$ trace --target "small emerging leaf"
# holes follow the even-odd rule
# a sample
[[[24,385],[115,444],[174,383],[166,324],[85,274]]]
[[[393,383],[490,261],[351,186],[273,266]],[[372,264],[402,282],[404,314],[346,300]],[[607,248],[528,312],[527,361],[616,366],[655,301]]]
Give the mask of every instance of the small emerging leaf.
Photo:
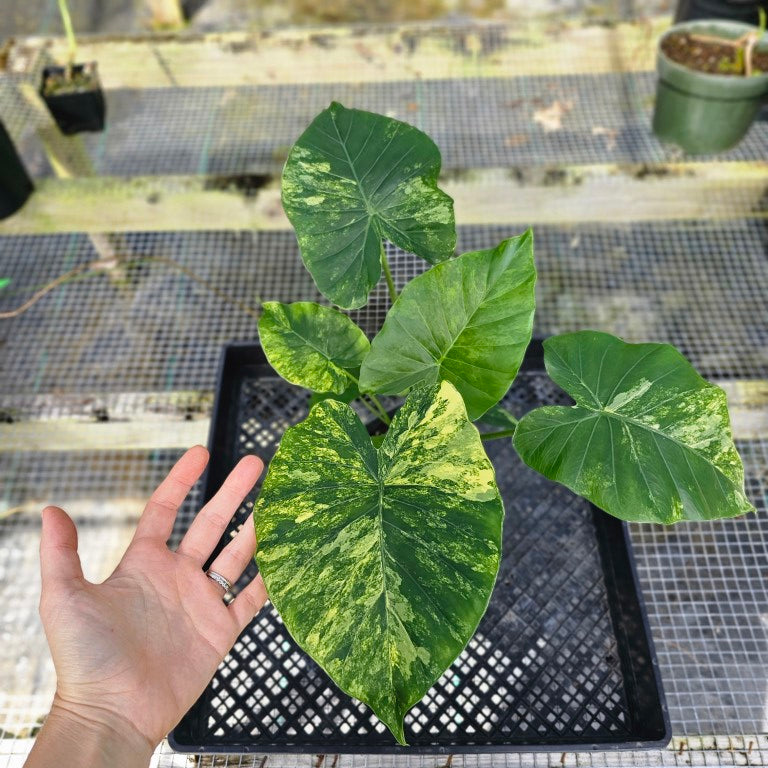
[[[518,421],[513,414],[497,404],[491,408],[484,414],[482,415],[478,421],[483,424],[510,429],[516,428]]]
[[[330,399],[349,404],[360,395],[357,385],[352,381],[349,386],[342,393],[326,392],[312,392],[308,401],[308,407],[311,409],[315,405],[325,400]],[[359,371],[353,373],[357,375]]]
[[[670,523],[686,520],[705,520],[737,516],[754,510],[744,493],[744,468],[732,440],[725,392],[704,380],[675,348],[666,344],[629,344],[604,332],[585,331],[549,338],[544,344],[547,373],[577,402],[574,407],[546,406],[534,410],[521,419],[514,437],[515,447],[526,464],[575,491],[614,516],[628,521]]]
[[[11,282],[11,278],[0,278],[0,290],[1,290],[7,287]]]
[[[536,276],[533,254],[533,236],[530,230],[520,236],[508,239],[492,249],[466,253],[456,259],[436,266],[411,281],[391,308],[361,368],[360,385],[362,391],[398,395],[415,384],[449,380],[463,396],[470,420],[476,420],[505,395],[517,374],[531,337],[535,304],[534,288]]]
[[[476,430],[467,419],[461,396],[448,381],[436,385],[415,389],[397,414],[377,449],[352,408],[330,399],[314,407],[305,421],[287,430],[272,462],[254,511],[258,546],[257,560],[269,594],[291,635],[325,669],[341,689],[368,704],[401,743],[405,743],[402,719],[460,653],[473,634],[490,598],[500,559],[503,508],[491,466]]]
[[[281,177],[283,207],[296,232],[303,260],[322,294],[343,308],[359,308],[367,302],[368,294],[381,277],[381,243],[382,237],[434,264],[453,256],[456,238],[452,199],[437,187],[441,158],[438,148],[427,135],[410,125],[378,114],[347,108],[335,102],[316,117],[291,149]]]
[[[337,310],[310,302],[287,304],[268,302],[263,305],[263,313],[259,321],[260,341],[269,363],[287,381],[317,391],[342,395],[353,382],[348,372],[358,369],[369,350],[369,341],[363,332],[348,317]]]

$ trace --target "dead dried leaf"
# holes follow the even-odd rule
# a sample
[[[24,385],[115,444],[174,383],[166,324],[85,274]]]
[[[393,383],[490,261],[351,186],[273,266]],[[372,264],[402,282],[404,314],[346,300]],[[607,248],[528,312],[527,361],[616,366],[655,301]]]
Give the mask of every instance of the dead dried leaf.
[[[526,134],[513,134],[506,137],[505,141],[505,145],[510,148],[520,146],[527,143],[531,138]]]
[[[591,132],[593,136],[604,136],[606,149],[611,150],[615,149],[617,144],[616,139],[618,132],[616,129],[611,129],[598,125],[593,127]]]
[[[533,116],[533,121],[541,126],[546,133],[562,130],[562,117],[573,109],[573,102],[569,100],[565,101],[555,100],[552,104],[539,110],[534,111]]]

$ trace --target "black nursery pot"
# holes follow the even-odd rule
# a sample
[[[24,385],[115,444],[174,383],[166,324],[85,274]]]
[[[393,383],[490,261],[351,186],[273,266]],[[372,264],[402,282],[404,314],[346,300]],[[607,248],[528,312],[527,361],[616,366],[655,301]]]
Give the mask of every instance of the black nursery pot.
[[[51,83],[66,77],[66,68],[57,66],[44,67],[40,93],[62,133],[70,135],[82,132],[96,132],[104,130],[106,106],[95,62],[90,64],[79,64],[72,67],[72,79],[87,77],[89,82],[82,84],[65,85],[51,92]]]
[[[9,135],[1,121],[0,123],[0,219],[6,218],[14,213],[24,204],[34,188],[31,180],[26,171]]]
[[[675,16],[675,23],[691,20],[708,19],[725,19],[755,25],[759,24],[759,7],[764,3],[754,0],[679,0]]]

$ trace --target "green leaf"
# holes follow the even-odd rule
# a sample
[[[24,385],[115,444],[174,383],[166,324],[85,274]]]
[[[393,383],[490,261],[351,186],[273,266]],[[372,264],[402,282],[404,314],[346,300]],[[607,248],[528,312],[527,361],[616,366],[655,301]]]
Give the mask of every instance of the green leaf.
[[[7,287],[11,282],[11,278],[0,278],[0,290],[1,290]]]
[[[314,407],[305,421],[287,430],[271,464],[255,509],[258,564],[272,601],[293,637],[328,673],[342,690],[368,704],[401,743],[405,743],[402,719],[460,653],[473,634],[490,598],[500,559],[503,508],[490,463],[457,391],[449,382],[414,390],[396,415],[379,449],[375,448],[362,423],[350,407],[330,399]]]
[[[341,395],[348,389],[352,379],[348,373],[359,368],[370,347],[367,337],[348,317],[337,310],[310,302],[283,304],[279,302],[265,302],[259,324],[260,341],[269,362],[278,374],[290,382],[313,390]]]
[[[479,418],[478,422],[488,425],[512,429],[516,428],[518,421],[513,414],[499,405],[495,405]]]
[[[575,399],[575,407],[547,406],[533,410],[520,420],[513,443],[525,463],[552,479],[558,481],[620,519],[641,522],[674,523],[683,520],[703,520],[732,517],[755,510],[744,495],[744,470],[732,440],[725,392],[704,380],[675,348],[666,344],[629,344],[611,335],[590,330],[550,338],[544,343],[545,364],[552,379]]]
[[[475,420],[503,397],[514,380],[531,337],[535,304],[534,288],[536,276],[533,255],[533,236],[529,229],[523,235],[506,240],[493,249],[467,253],[453,260],[434,267],[408,284],[392,307],[361,368],[360,387],[362,391],[390,394],[402,393],[415,384],[447,380],[453,383],[464,398],[470,419]]]
[[[341,393],[327,392],[312,392],[308,401],[308,407],[311,409],[315,405],[325,400],[330,399],[337,400],[344,403],[350,403],[360,395],[359,390],[355,382],[350,382],[349,386]],[[359,371],[352,373],[357,377]]]
[[[335,102],[317,116],[291,149],[282,175],[282,200],[285,211],[296,231],[303,260],[322,294],[343,308],[359,308],[367,302],[368,294],[381,277],[381,238],[386,239],[434,264],[452,257],[456,240],[453,199],[437,188],[441,159],[438,148],[427,135],[410,125],[378,114],[347,108]]]

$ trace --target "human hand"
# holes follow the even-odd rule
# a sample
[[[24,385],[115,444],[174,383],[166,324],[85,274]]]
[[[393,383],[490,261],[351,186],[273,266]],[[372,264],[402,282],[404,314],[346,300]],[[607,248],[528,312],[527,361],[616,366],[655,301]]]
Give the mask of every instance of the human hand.
[[[202,508],[174,553],[166,546],[178,508],[207,465],[208,452],[199,445],[186,452],[152,496],[141,517],[134,536],[116,570],[101,585],[85,581],[77,552],[77,533],[73,522],[63,510],[52,506],[44,509],[40,550],[42,579],[40,612],[57,673],[57,689],[50,718],[54,721],[70,718],[79,723],[93,722],[115,733],[129,733],[140,745],[152,750],[198,698],[238,636],[268,599],[259,575],[227,607],[222,601],[223,589],[201,570],[238,507],[259,477],[264,464],[253,455],[242,459],[210,502]],[[249,519],[210,567],[234,583],[253,557],[256,545],[254,527]]]

